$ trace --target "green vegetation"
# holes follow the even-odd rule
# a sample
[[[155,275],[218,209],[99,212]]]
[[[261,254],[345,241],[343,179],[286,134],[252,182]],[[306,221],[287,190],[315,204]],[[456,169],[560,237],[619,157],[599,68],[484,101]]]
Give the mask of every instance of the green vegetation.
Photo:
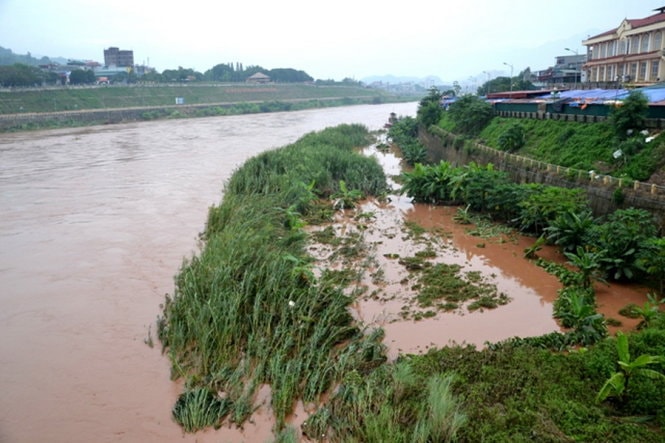
[[[3,92],[0,104],[0,114],[8,114],[34,112],[38,113],[64,111],[143,107],[154,107],[175,106],[175,97],[183,97],[185,105],[205,104],[221,106],[225,104],[244,103],[258,106],[263,103],[280,102],[290,102],[297,108],[297,101],[333,99],[341,100],[345,98],[352,104],[359,98],[368,103],[397,101],[401,99],[379,90],[352,86],[318,86],[306,84],[270,84],[264,85],[240,84],[185,84],[173,85],[92,87],[94,88],[59,88]]]
[[[445,115],[447,120],[452,123],[453,131],[464,135],[473,136],[477,136],[483,129],[493,118],[493,112],[492,105],[477,96],[471,95],[466,95],[459,98],[449,106],[449,108]]]
[[[617,396],[624,403],[629,391],[629,381],[636,376],[640,376],[656,380],[661,380],[665,381],[665,375],[647,366],[660,365],[665,364],[665,355],[654,356],[645,354],[640,355],[634,359],[631,359],[629,348],[628,339],[623,333],[618,332],[616,338],[616,347],[618,355],[618,362],[617,360],[618,371],[613,373],[607,380],[601,388],[596,397],[599,402],[603,401],[610,396]]]
[[[317,277],[307,251],[306,223],[316,223],[332,212],[333,200],[357,191],[365,195],[381,195],[386,189],[385,176],[374,160],[357,155],[352,148],[367,143],[367,130],[353,124],[306,135],[294,144],[252,158],[236,171],[226,186],[223,202],[210,210],[201,253],[185,262],[176,280],[176,291],[166,300],[158,334],[171,360],[173,376],[185,378],[185,391],[173,413],[187,430],[230,423],[242,424],[251,416],[258,387],[268,384],[271,389],[271,405],[277,420],[276,441],[296,441],[300,431],[312,440],[336,442],[537,441],[662,442],[663,438],[665,382],[658,378],[631,376],[624,403],[596,402],[597,394],[618,367],[614,341],[605,338],[605,322],[597,316],[592,295],[584,290],[582,272],[545,263],[564,283],[559,310],[570,326],[571,331],[489,344],[483,351],[467,345],[433,349],[421,356],[405,355],[388,364],[381,329],[367,330],[353,319],[347,308],[354,298],[344,287],[358,277],[346,265],[342,271],[326,270]],[[447,188],[432,194],[457,201],[471,201],[473,208],[492,209],[497,197],[489,195],[491,186],[503,188],[506,195],[531,195],[529,191],[512,188],[496,170],[475,165],[459,169],[441,164],[435,167]],[[665,356],[665,320],[658,312],[647,327],[626,336],[635,355]],[[356,235],[342,238],[326,227],[314,235],[350,260],[357,260],[361,240]],[[299,399],[315,409],[298,431],[287,426],[286,419]],[[405,261],[422,264],[423,274],[441,275],[445,270],[424,264],[435,254],[427,248]],[[575,195],[551,194],[564,208],[578,207]],[[463,279],[479,288],[485,283],[470,272]],[[551,201],[538,212],[549,224]],[[617,217],[627,223],[641,223],[640,216]],[[588,347],[577,352],[571,347],[581,344]],[[424,235],[416,225],[412,235]],[[434,293],[430,303],[440,303]],[[564,354],[550,349],[566,349]]]
[[[435,87],[429,90],[429,94],[420,101],[417,113],[417,120],[426,127],[436,124],[440,121],[443,111],[441,104],[442,95]]]
[[[466,137],[472,137],[493,148],[559,166],[644,181],[665,164],[665,136],[661,135],[648,141],[643,131],[646,121],[646,99],[643,94],[636,92],[631,94],[622,105],[613,109],[607,121],[593,124],[552,120],[520,119],[495,117],[490,104],[476,96],[463,96],[449,106],[436,127],[443,129],[441,136],[445,139],[444,144],[459,149],[458,141]],[[423,126],[429,128],[431,123],[420,121]]]
[[[376,161],[354,152],[352,148],[369,143],[367,129],[358,125],[344,125],[303,136],[296,144],[255,156],[234,174],[227,185],[223,202],[211,209],[203,238],[206,244],[200,254],[185,262],[177,277],[174,295],[167,298],[159,325],[159,337],[172,362],[173,378],[185,377],[187,389],[197,394],[194,401],[186,397],[182,401],[188,416],[204,416],[206,420],[195,420],[191,430],[210,423],[218,425],[222,416],[217,407],[198,399],[203,389],[224,393],[230,421],[241,425],[253,412],[252,400],[259,385],[268,384],[272,387],[272,407],[281,431],[298,398],[314,403],[349,371],[365,372],[385,361],[380,333],[362,330],[347,311],[352,299],[343,293],[344,288],[325,276],[317,280],[311,270],[311,260],[305,250],[306,235],[301,222],[314,212],[319,200],[328,201],[340,190],[340,182],[367,195],[379,195],[386,190],[385,176]]]
[[[417,140],[418,126],[418,119],[409,116],[397,119],[388,130],[388,138],[400,148],[404,160],[407,164],[412,166],[418,163],[424,163],[427,159],[427,153],[425,147]],[[440,108],[437,101],[433,105],[431,101],[427,104],[428,110],[436,107]],[[439,117],[441,111],[439,110]]]
[[[502,137],[506,138],[517,124],[522,128],[524,139],[523,146],[511,152],[547,163],[587,171],[645,181],[656,171],[665,164],[665,139],[662,134],[647,143],[643,134],[635,130],[630,138],[619,138],[613,126],[607,121],[594,124],[548,120],[522,119],[518,123],[512,118],[494,117],[479,134],[478,138],[490,147],[506,150],[501,141]],[[440,126],[451,130],[447,121],[448,117],[444,117]]]
[[[623,100],[620,106],[613,108],[610,114],[609,123],[613,127],[618,138],[624,140],[631,137],[632,134],[640,131],[646,128],[646,124],[648,109],[648,99],[641,91],[632,91],[627,98]]]

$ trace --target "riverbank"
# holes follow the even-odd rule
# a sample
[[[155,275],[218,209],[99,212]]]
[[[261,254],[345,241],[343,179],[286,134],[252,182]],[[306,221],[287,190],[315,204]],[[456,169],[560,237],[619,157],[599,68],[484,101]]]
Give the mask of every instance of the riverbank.
[[[322,86],[298,84],[241,85],[234,84],[177,84],[177,85],[59,88],[39,90],[0,91],[0,132],[110,124],[137,121],[262,113],[365,104],[399,103],[417,101],[420,97],[416,95],[398,96],[381,90],[357,86]]]
[[[479,225],[466,243],[454,240],[467,228],[452,227],[453,214],[437,214],[438,223],[432,223],[434,208],[420,205],[427,215],[403,220],[388,212],[389,223],[377,214],[389,205],[380,199],[361,204],[362,189],[379,176],[361,171],[370,164],[336,160],[333,147],[351,135],[342,127],[303,137],[299,142],[252,159],[237,171],[226,188],[222,204],[209,212],[204,251],[181,268],[174,297],[167,299],[159,335],[172,361],[174,373],[183,378],[186,387],[175,408],[176,419],[189,431],[216,425],[240,425],[250,419],[254,398],[261,397],[275,415],[275,441],[301,442],[301,434],[314,441],[407,441],[507,439],[565,441],[574,435],[588,441],[602,441],[609,433],[651,442],[663,439],[659,428],[614,420],[614,411],[595,401],[595,395],[608,375],[594,364],[613,365],[614,357],[611,338],[579,352],[572,348],[563,353],[543,349],[537,339],[501,340],[514,334],[523,337],[559,329],[551,317],[550,298],[560,283],[523,257],[524,244],[503,233],[483,236]],[[504,262],[492,269],[484,251],[520,265],[512,266],[549,288],[545,296],[525,290],[522,275],[502,287],[497,280],[512,280],[502,273]],[[463,322],[486,327],[490,340],[483,349],[454,334]],[[630,338],[644,352],[660,354],[660,348],[644,342],[651,335],[663,336],[659,328]],[[654,411],[653,405],[640,409],[655,396],[647,395],[629,400],[624,407],[634,411]],[[407,269],[403,274],[388,273],[380,256]],[[419,335],[417,344],[398,341],[407,335]],[[313,166],[323,156],[329,171]],[[644,380],[646,390],[663,388]],[[422,277],[428,274],[439,278],[433,284]],[[321,224],[305,235],[304,226]],[[258,394],[269,386],[269,400]],[[414,219],[431,221],[425,228]],[[288,419],[297,411],[298,423]],[[430,320],[439,324],[420,328]],[[521,298],[531,300],[520,307]],[[315,251],[314,262],[307,255]]]

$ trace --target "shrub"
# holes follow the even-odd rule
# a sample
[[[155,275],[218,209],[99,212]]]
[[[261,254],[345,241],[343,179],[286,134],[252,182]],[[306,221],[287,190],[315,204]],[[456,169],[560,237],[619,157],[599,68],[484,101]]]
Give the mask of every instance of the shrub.
[[[544,229],[551,225],[560,214],[568,212],[582,212],[588,205],[586,197],[581,189],[570,189],[536,184],[524,185],[531,191],[527,198],[520,203],[520,209],[519,222],[521,230],[527,232],[542,233]]]
[[[514,152],[520,149],[524,146],[526,142],[525,137],[525,132],[523,126],[519,124],[513,124],[506,129],[501,135],[498,140],[499,148],[504,151],[510,152]]]
[[[466,135],[475,136],[479,134],[482,130],[493,119],[493,112],[492,105],[488,103],[484,100],[474,95],[465,95],[457,100],[449,106],[448,112],[448,118],[453,122],[455,131]]]
[[[615,280],[632,280],[638,277],[642,269],[639,260],[639,251],[645,247],[647,241],[657,234],[657,228],[652,214],[642,209],[628,208],[630,209],[620,209],[609,215],[606,222],[599,225],[595,225],[592,232],[594,246],[604,252],[603,268],[609,277]]]
[[[617,137],[622,140],[628,138],[633,133],[635,133],[645,128],[648,109],[648,98],[640,91],[636,90],[630,92],[627,98],[624,99],[621,105],[614,107],[611,111],[609,117],[609,121],[615,129]]]

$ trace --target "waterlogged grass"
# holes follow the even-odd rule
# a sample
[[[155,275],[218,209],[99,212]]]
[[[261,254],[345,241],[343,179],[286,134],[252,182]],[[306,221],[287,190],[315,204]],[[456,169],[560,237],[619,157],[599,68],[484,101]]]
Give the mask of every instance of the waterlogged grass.
[[[616,367],[616,349],[611,338],[579,351],[552,352],[552,342],[560,341],[562,334],[506,340],[479,350],[468,345],[432,349],[425,355],[404,355],[388,364],[382,329],[367,330],[353,319],[348,309],[353,300],[346,287],[360,276],[364,251],[361,230],[338,235],[333,229],[321,228],[320,234],[305,232],[306,224],[325,220],[341,179],[349,190],[359,190],[365,195],[379,195],[385,191],[385,178],[372,160],[357,156],[352,147],[368,142],[366,128],[345,125],[305,136],[295,144],[257,156],[238,169],[229,182],[221,205],[211,208],[200,254],[182,263],[173,295],[167,298],[159,325],[159,337],[172,362],[173,378],[185,378],[185,391],[174,408],[174,417],[188,431],[231,423],[242,424],[251,417],[258,388],[270,386],[272,409],[276,417],[275,442],[299,441],[301,432],[313,441],[344,442],[525,441],[664,442],[662,427],[665,422],[665,383],[644,378],[631,380],[631,391],[625,404],[597,403],[595,395]],[[496,291],[477,273],[439,267],[423,228],[411,224],[408,236],[424,243],[424,249],[407,260],[422,264],[421,277],[431,271],[432,287],[454,286],[455,297],[473,287],[479,289],[465,302],[469,309],[490,307],[497,302]],[[631,353],[665,355],[665,322],[659,317],[650,327],[629,336]],[[334,250],[330,255],[344,266],[315,273],[313,258],[306,252],[308,243],[314,238]],[[299,399],[314,410],[299,430],[289,427],[286,420]],[[433,294],[431,303],[457,303]],[[418,315],[436,315],[431,309]],[[398,253],[390,258],[404,260]]]
[[[467,310],[472,311],[484,308],[492,309],[508,303],[509,299],[506,295],[497,291],[496,285],[489,283],[477,272],[462,273],[462,267],[454,264],[438,263],[423,269],[421,275],[418,276],[415,288],[418,292],[417,299],[419,306],[423,308],[434,307],[441,310],[450,311],[458,309],[468,303]]]
[[[342,273],[327,273],[321,280],[314,277],[311,260],[305,249],[307,235],[303,229],[304,221],[317,202],[325,200],[338,191],[339,181],[344,180],[348,189],[356,189],[367,195],[378,195],[386,189],[384,172],[375,161],[354,152],[354,147],[368,143],[368,129],[358,125],[343,125],[306,136],[294,144],[256,156],[235,172],[226,187],[224,199],[219,206],[211,208],[206,229],[202,236],[204,246],[200,253],[185,262],[176,278],[174,294],[167,298],[159,325],[159,336],[171,360],[173,378],[185,378],[189,389],[208,389],[212,392],[223,392],[230,406],[228,420],[241,425],[252,414],[252,399],[261,385],[270,384],[272,394],[271,405],[277,420],[278,429],[282,429],[297,399],[314,403],[350,370],[364,373],[386,361],[380,334],[365,331],[353,319],[347,308],[353,300],[343,292],[350,277]]]

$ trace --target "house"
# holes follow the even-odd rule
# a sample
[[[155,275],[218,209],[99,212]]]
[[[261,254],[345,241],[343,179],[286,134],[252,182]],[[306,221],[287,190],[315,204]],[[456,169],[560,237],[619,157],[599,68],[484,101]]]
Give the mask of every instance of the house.
[[[261,84],[270,83],[271,80],[270,77],[260,72],[257,72],[251,76],[246,79],[246,83]]]
[[[587,47],[587,61],[584,66],[588,82],[610,83],[609,82],[643,85],[653,84],[665,78],[665,67],[663,61],[664,52],[663,47],[663,36],[665,32],[665,7],[654,9],[657,13],[644,18],[634,19],[625,19],[615,28],[589,38],[581,43]]]

